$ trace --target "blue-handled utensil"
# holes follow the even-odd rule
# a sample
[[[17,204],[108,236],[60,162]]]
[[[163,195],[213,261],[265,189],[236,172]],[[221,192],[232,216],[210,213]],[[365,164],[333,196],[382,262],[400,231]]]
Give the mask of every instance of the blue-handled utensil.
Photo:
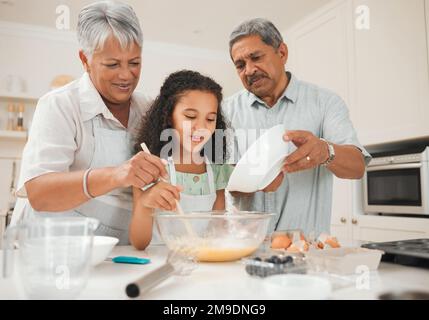
[[[142,258],[130,256],[116,256],[118,257],[108,258],[105,260],[110,261],[111,261],[115,263],[132,264],[147,264],[151,262],[150,259],[146,258]]]

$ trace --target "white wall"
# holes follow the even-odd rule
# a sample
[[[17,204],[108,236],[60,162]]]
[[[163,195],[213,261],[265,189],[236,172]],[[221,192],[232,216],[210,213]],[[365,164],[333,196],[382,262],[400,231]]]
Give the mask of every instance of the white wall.
[[[49,84],[56,75],[63,74],[69,74],[77,78],[83,71],[78,56],[78,47],[75,34],[71,32],[47,28],[0,21],[0,91],[2,91],[3,79],[9,74],[19,75],[26,80],[29,95],[40,96],[49,90]],[[226,97],[240,89],[241,85],[230,60],[227,52],[208,50],[156,42],[144,42],[142,77],[138,88],[152,96],[156,95],[162,82],[169,73],[185,68],[199,71],[212,77],[223,86]]]
[[[236,72],[235,68],[227,52],[208,50],[167,44],[156,42],[148,42],[144,44],[143,55],[143,71],[140,85],[149,93],[157,94],[160,86],[166,77],[172,72],[182,69],[189,69],[198,71],[211,77],[223,87],[225,98],[243,88]]]

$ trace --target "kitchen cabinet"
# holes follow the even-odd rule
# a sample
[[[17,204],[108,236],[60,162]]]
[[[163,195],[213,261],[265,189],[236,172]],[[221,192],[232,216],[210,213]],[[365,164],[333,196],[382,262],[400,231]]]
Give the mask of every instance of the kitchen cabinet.
[[[423,238],[429,238],[429,218],[425,217],[398,216],[394,215],[384,215],[364,214],[363,205],[363,184],[362,180],[356,180],[352,182],[352,214],[350,218],[352,238],[353,242],[370,242],[374,241],[379,242]]]
[[[0,92],[0,247],[8,215],[9,209],[14,206],[15,199],[11,192],[16,188],[19,177],[19,173],[22,153],[24,147],[27,140],[27,131],[18,131],[6,130],[8,115],[8,104],[24,104],[25,108],[24,115],[24,128],[27,130],[30,126],[37,102],[38,98],[28,95],[22,94],[16,95],[4,92]],[[15,112],[15,126],[17,120],[16,118],[17,114]]]
[[[7,215],[10,209],[14,207],[15,199],[13,195],[14,190],[16,189],[19,176],[20,165],[21,163],[20,159],[8,158],[0,158],[0,220],[0,245],[2,244],[2,240],[7,220]]]
[[[340,243],[349,243],[353,240],[352,225],[352,217],[353,209],[352,202],[352,181],[345,179],[341,179],[334,177],[334,183],[332,197],[332,204],[331,227],[331,234],[336,237],[337,237]]]
[[[335,177],[333,185],[332,210],[331,223],[331,234],[336,237],[337,237],[340,243],[349,243],[353,240],[352,233],[352,223],[351,225],[352,217],[352,181],[345,179],[340,179]]]
[[[427,54],[428,60],[428,66],[429,64],[429,0],[425,0],[425,10],[426,28],[427,43],[428,49]]]
[[[370,11],[370,30],[354,30],[354,36],[355,86],[356,94],[354,123],[360,134],[362,144],[370,144],[398,140],[425,135],[429,133],[427,122],[429,115],[429,81],[427,39],[425,13],[425,0],[353,0],[354,8],[363,5],[368,7]]]
[[[427,25],[429,0],[404,1],[400,0],[353,0],[354,6],[365,5],[370,9],[370,30],[355,30],[354,34],[355,70],[356,87],[354,109],[360,112],[355,112],[354,124],[360,134],[361,142],[365,144],[379,143],[421,136],[429,134],[427,123],[429,116],[429,59]],[[364,215],[362,210],[355,211],[352,217],[352,231],[354,240],[371,241],[388,241],[429,237],[429,219],[404,217]],[[356,200],[361,201],[360,195]]]
[[[316,84],[321,87],[328,88],[341,96],[349,106],[352,99],[352,90],[350,90],[351,77],[350,72],[351,36],[352,32],[349,20],[350,2],[338,1],[329,5],[303,21],[287,32],[286,38],[290,53],[290,60],[287,66],[298,78]],[[352,214],[351,181],[334,177],[331,225],[331,234],[337,237],[341,243],[349,243],[352,239],[352,229],[351,220]]]
[[[362,144],[370,144],[404,139],[429,134],[427,122],[429,118],[429,0],[379,0],[375,1],[359,0],[338,0],[330,3],[307,17],[285,32],[285,39],[289,47],[289,60],[287,66],[298,78],[332,90],[341,96],[349,106],[350,116]],[[362,208],[362,184],[358,181],[343,180],[334,178],[331,226],[331,233],[339,238],[341,242],[350,243],[350,240],[369,241],[384,241],[422,237],[429,237],[429,219],[419,218],[375,216],[365,215]],[[370,19],[369,30],[358,30],[355,26],[356,8],[361,5],[367,5]]]
[[[8,141],[21,142],[25,143],[27,136],[27,131],[31,124],[31,120],[34,114],[36,103],[37,105],[38,98],[24,94],[16,95],[4,92],[0,92],[0,141]],[[6,130],[7,126],[8,118],[8,107],[9,103],[15,105],[14,120],[14,126],[17,126],[18,105],[24,105],[23,121],[24,119],[24,127],[25,131],[18,131]],[[0,152],[0,157],[2,156]]]
[[[350,81],[349,64],[349,51],[350,31],[347,27],[347,17],[348,3],[341,1],[318,12],[288,31],[286,35],[286,39],[290,51],[287,66],[299,79],[316,84],[321,87],[327,88],[337,93],[348,103],[350,103],[350,90],[349,85]]]
[[[413,239],[429,238],[429,219],[419,218],[400,217],[364,215],[359,215],[352,218],[353,232],[353,240],[363,241],[378,242]]]

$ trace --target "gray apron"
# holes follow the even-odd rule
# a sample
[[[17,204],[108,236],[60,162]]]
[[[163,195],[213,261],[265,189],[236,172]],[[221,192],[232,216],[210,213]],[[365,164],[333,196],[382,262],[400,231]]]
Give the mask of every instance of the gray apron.
[[[189,212],[212,211],[217,195],[216,190],[215,181],[212,168],[209,161],[207,157],[205,157],[207,175],[208,179],[209,189],[209,194],[205,195],[188,195],[180,192],[180,200],[179,202],[181,207],[185,213]],[[151,245],[156,245],[163,244],[157,225],[156,221],[154,219],[153,226],[153,233],[152,238]],[[175,185],[177,184],[176,173],[174,165],[173,165],[170,172],[169,172],[171,184]],[[194,228],[205,228],[206,225],[197,226],[194,222]],[[157,213],[161,210],[156,210]]]
[[[132,209],[132,187],[115,189],[109,193],[90,200],[73,210],[75,215],[97,218],[101,223],[95,233],[97,235],[115,237],[119,239],[119,245],[129,245],[128,231]],[[99,115],[92,120],[94,139],[94,154],[89,166],[90,168],[112,167],[117,166],[129,160],[132,156],[131,138],[128,132],[123,130],[113,130],[102,127],[101,122],[102,115]]]

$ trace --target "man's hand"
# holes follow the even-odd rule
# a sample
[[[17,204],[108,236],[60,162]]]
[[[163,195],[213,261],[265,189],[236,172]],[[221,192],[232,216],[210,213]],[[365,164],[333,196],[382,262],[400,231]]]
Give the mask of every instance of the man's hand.
[[[329,157],[328,145],[310,132],[297,130],[295,131],[287,131],[283,137],[286,142],[292,141],[297,147],[295,151],[287,157],[284,163],[283,170],[285,172],[291,173],[314,168],[325,162]]]
[[[284,175],[282,171],[267,187],[262,190],[264,192],[274,192],[279,188],[283,181],[284,177]]]

